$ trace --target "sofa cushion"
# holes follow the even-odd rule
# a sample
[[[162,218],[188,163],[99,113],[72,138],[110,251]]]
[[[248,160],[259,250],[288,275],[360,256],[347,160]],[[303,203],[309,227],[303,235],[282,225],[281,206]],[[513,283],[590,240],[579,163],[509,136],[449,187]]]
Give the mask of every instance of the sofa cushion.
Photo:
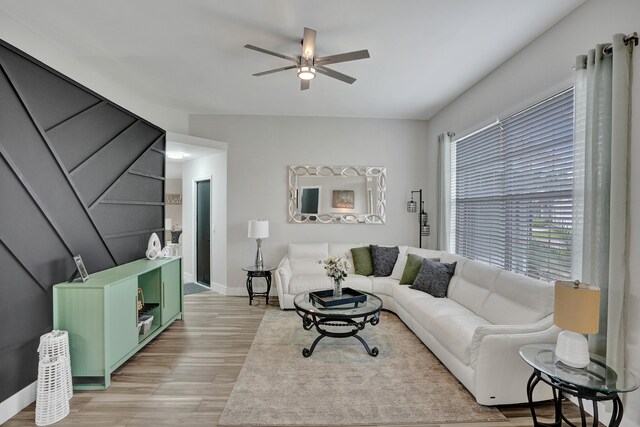
[[[539,321],[553,312],[554,287],[552,283],[534,279],[517,273],[503,270],[499,274],[494,284],[493,291],[488,297],[480,311],[479,315],[494,324],[507,325],[514,325],[532,323]]]
[[[414,254],[422,257],[423,258],[433,259],[436,258],[440,258],[444,251],[440,251],[420,248],[413,247],[409,247],[407,253],[410,254]]]
[[[405,266],[407,259],[408,246],[398,246],[399,252],[397,259],[390,277],[397,280],[401,279]]]
[[[393,289],[393,298],[397,304],[403,307],[408,307],[410,302],[416,300],[424,298],[433,298],[432,296],[424,292],[412,289],[406,286],[395,286]]]
[[[461,256],[445,252],[441,252],[440,257],[440,262],[451,264],[451,263],[456,262],[456,273],[460,271],[464,266],[469,259]]]
[[[364,244],[358,243],[355,244],[329,243],[328,248],[328,257],[337,256],[341,257],[349,262],[348,274],[355,274],[355,269],[353,263],[353,257],[351,252],[351,248],[360,247],[364,246]]]
[[[369,276],[373,274],[373,264],[372,260],[370,247],[367,246],[363,247],[352,248],[351,251],[354,265],[355,273],[360,275]]]
[[[468,308],[476,314],[479,314],[485,302],[492,291],[494,283],[502,269],[472,260],[466,260],[461,268],[458,266],[449,286],[448,297]],[[445,259],[444,254],[442,259]]]
[[[370,277],[354,274],[347,277],[342,283],[342,288],[347,287],[361,291],[372,293],[372,282]]]
[[[489,325],[488,321],[472,313],[471,314],[439,316],[432,319],[430,327],[430,331],[435,338],[461,362],[466,365],[470,364],[471,345],[475,331],[478,326]]]
[[[399,254],[399,249],[397,246],[391,247],[386,247],[375,245],[370,245],[372,261],[373,263],[373,275],[376,277],[387,277],[391,275]]]
[[[371,277],[372,285],[372,292],[375,294],[381,294],[391,296],[393,296],[393,288],[398,286],[399,281],[389,277]]]
[[[321,258],[291,258],[290,263],[291,269],[293,276],[300,275],[326,275],[323,265],[318,263]]]
[[[455,262],[451,264],[446,264],[432,261],[428,259],[423,259],[421,267],[413,283],[410,287],[427,293],[437,298],[446,298],[448,286],[456,266]]]
[[[404,306],[405,310],[410,313],[420,325],[428,331],[431,331],[431,323],[434,318],[445,316],[464,315],[473,315],[473,313],[463,306],[448,298],[437,298],[424,294],[430,296],[427,298],[421,298],[410,300],[406,306]]]
[[[329,289],[333,287],[333,284],[330,278],[325,275],[307,275],[302,274],[298,275],[294,275],[289,282],[289,294],[296,294],[307,291],[319,289]]]
[[[416,277],[422,266],[422,263],[425,258],[414,254],[408,254],[406,263],[405,268],[399,283],[403,285],[407,284],[412,285]]]

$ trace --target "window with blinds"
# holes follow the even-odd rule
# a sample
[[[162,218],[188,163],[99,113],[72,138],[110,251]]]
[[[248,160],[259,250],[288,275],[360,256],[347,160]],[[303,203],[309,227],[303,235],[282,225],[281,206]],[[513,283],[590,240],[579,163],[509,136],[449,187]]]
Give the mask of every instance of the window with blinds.
[[[571,278],[571,245],[573,172],[573,89],[569,89],[508,118],[453,142],[451,156],[451,247],[455,253],[472,259],[476,259],[533,277],[551,280]]]

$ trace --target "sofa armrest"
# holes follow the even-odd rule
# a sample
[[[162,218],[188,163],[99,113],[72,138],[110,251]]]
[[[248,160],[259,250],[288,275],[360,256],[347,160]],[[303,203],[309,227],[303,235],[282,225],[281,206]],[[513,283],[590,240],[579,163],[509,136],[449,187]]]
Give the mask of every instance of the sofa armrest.
[[[475,370],[476,379],[475,384],[475,395],[478,402],[485,405],[497,405],[505,403],[527,402],[526,385],[533,369],[522,360],[519,354],[519,348],[527,344],[540,343],[555,343],[558,335],[561,330],[553,324],[551,315],[541,321],[533,324],[508,327],[499,326],[494,329],[478,333],[482,336],[476,351],[472,356],[472,366]],[[540,385],[535,390],[534,397],[535,401],[550,399],[552,395],[549,386]],[[537,327],[542,327],[548,325],[545,329],[534,330]]]
[[[470,362],[472,367],[475,367],[480,347],[484,338],[490,335],[509,335],[526,334],[545,330],[553,326],[553,315],[549,315],[537,322],[528,324],[514,325],[485,325],[477,327],[472,338],[472,341],[470,349]]]
[[[289,283],[292,276],[292,272],[288,255],[285,255],[279,264],[275,273],[275,277],[276,289],[278,294],[279,302],[281,309],[284,309],[284,293],[289,294]]]

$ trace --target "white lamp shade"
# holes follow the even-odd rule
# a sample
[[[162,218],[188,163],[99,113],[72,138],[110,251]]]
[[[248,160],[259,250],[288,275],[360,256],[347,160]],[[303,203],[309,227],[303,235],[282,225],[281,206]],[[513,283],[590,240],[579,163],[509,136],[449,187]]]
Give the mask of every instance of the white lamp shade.
[[[170,218],[165,218],[165,230],[172,230],[172,219]]]
[[[266,220],[248,220],[248,237],[251,238],[258,239],[269,238],[269,222]]]

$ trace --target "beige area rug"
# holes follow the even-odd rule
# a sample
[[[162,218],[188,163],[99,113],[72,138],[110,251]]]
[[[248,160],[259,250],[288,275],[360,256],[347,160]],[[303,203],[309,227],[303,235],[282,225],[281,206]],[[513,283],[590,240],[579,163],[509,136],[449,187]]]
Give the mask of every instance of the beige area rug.
[[[301,318],[294,311],[267,310],[232,392],[220,418],[219,425],[310,425],[327,426],[377,424],[430,424],[464,422],[498,422],[507,420],[497,409],[479,405],[471,395],[406,326],[393,314],[383,312],[380,323],[376,326],[367,325],[360,334],[372,347],[377,346],[380,354],[375,358],[368,355],[359,341],[354,338],[335,339],[326,337],[320,341],[311,357],[305,359],[301,353],[304,347],[308,348],[317,335],[315,330],[303,331]]]

